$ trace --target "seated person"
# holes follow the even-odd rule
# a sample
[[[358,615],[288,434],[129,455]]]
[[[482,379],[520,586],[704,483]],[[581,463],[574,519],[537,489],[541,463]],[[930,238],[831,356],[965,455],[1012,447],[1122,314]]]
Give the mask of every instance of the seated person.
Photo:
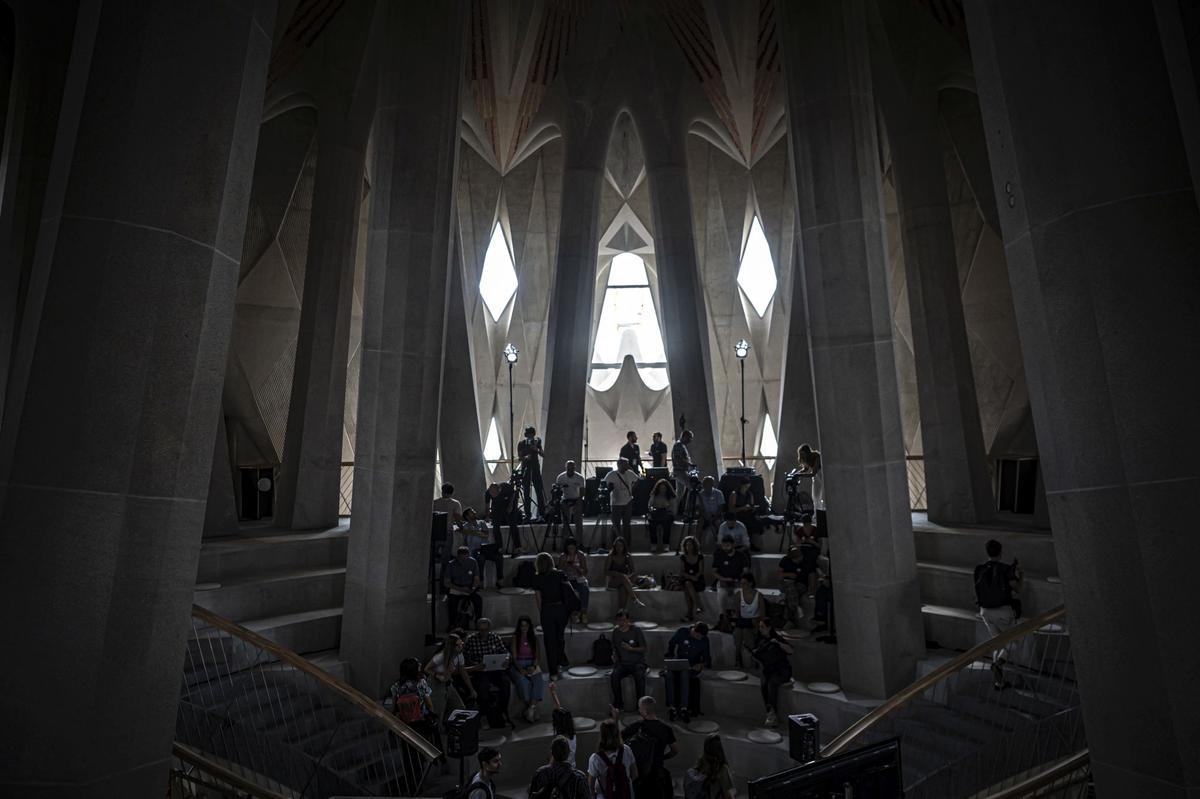
[[[734,514],[735,518],[744,525],[752,543],[754,536],[761,535],[762,529],[758,518],[755,498],[751,490],[751,481],[747,478],[742,478],[734,491],[730,493],[727,499],[727,509]]]
[[[509,651],[500,636],[491,631],[491,621],[485,617],[478,619],[475,633],[468,636],[464,644],[466,671],[470,674],[472,686],[480,701],[480,710],[488,717],[490,727],[500,726],[496,722],[502,719],[508,724],[508,711],[511,689],[507,667],[493,671],[484,671],[483,656],[495,654],[509,656]]]
[[[746,526],[738,520],[733,512],[725,511],[723,522],[717,530],[717,538],[718,544],[726,537],[731,537],[736,548],[740,550],[749,550],[751,541]]]
[[[749,556],[745,551],[735,549],[733,537],[725,536],[721,541],[721,547],[713,554],[713,565],[714,573],[713,584],[718,593],[719,608],[732,619],[736,615],[737,603],[737,594],[739,590],[741,577],[750,567]]]
[[[481,585],[480,569],[477,561],[470,556],[470,551],[466,545],[457,547],[456,555],[443,567],[441,584],[448,595],[448,630],[458,626],[460,611],[460,602],[469,601],[475,618],[482,616],[482,598],[477,591]]]
[[[785,629],[793,625],[799,625],[804,615],[802,605],[803,598],[812,592],[810,582],[815,573],[815,559],[808,559],[807,555],[811,552],[812,546],[805,548],[794,546],[789,548],[787,555],[780,560],[777,570],[777,574],[783,593],[787,610],[787,618]]]
[[[668,643],[665,657],[672,659],[686,659],[692,667],[687,671],[663,671],[670,720],[675,721],[677,713],[685,725],[689,722],[692,707],[699,708],[700,674],[704,669],[712,667],[711,649],[708,634],[708,626],[702,622],[678,628]]]
[[[482,586],[486,562],[490,561],[495,564],[496,574],[495,588],[501,588],[504,570],[503,555],[498,544],[491,540],[492,533],[487,524],[479,518],[475,510],[469,507],[462,512],[463,522],[460,529],[463,537],[463,542],[470,550],[480,569],[480,581]]]
[[[703,478],[701,490],[697,496],[696,508],[698,512],[698,528],[697,537],[702,544],[706,532],[711,530],[713,537],[713,548],[717,548],[720,537],[717,531],[723,520],[726,503],[726,499],[723,493],[715,487],[715,479],[710,475]]]
[[[612,706],[619,711],[624,706],[621,687],[624,677],[633,677],[635,685],[635,694],[639,697],[645,695],[647,667],[645,657],[647,647],[643,631],[633,625],[628,611],[621,609],[616,615],[617,627],[611,634],[613,648],[614,666],[610,676],[613,700]]]

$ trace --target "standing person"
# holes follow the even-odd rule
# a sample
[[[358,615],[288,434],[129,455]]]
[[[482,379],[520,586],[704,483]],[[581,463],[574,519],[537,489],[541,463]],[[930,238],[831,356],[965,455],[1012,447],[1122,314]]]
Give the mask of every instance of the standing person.
[[[614,536],[621,536],[631,541],[631,524],[633,501],[633,490],[638,478],[626,459],[622,457],[617,463],[617,469],[606,474],[604,482],[609,488],[609,502]],[[601,541],[601,545],[608,543]]]
[[[663,440],[663,436],[661,432],[655,432],[652,436],[652,443],[649,449],[653,467],[662,468],[667,466],[667,454],[668,450],[667,446]]]
[[[577,744],[578,738],[574,725],[573,715],[563,705],[558,694],[556,684],[551,682],[548,688],[555,705],[555,709],[552,713],[552,724],[554,733],[566,739],[569,746],[569,757],[568,761],[573,767],[577,767]]]
[[[467,799],[496,799],[495,779],[501,769],[501,753],[493,747],[482,747],[478,753],[479,771],[474,775],[467,789]]]
[[[451,529],[463,521],[463,509],[461,503],[452,496],[454,492],[454,485],[445,482],[441,487],[441,496],[433,501],[433,512],[444,512],[448,514]]]
[[[814,449],[806,443],[800,446],[797,450],[798,471],[804,476],[812,478],[813,496],[814,503],[816,508],[823,508],[823,479],[821,475],[822,465],[820,452]]]
[[[492,533],[485,522],[479,519],[475,509],[468,507],[462,511],[462,520],[461,530],[464,545],[470,549],[471,555],[479,565],[481,586],[484,581],[484,570],[488,561],[495,563],[497,589],[502,588],[504,570],[503,557],[500,546],[492,541]]]
[[[974,570],[976,601],[980,609],[979,614],[992,638],[1011,628],[1015,624],[1017,615],[1014,610],[1014,592],[1019,591],[1023,581],[1023,575],[1016,560],[1011,565],[1001,562],[1002,546],[998,540],[992,539],[985,544],[988,560],[976,566]],[[1006,649],[1002,647],[992,652],[993,689],[1001,690],[1009,685],[1004,678],[1002,665],[1005,661]]]
[[[522,553],[519,524],[520,519],[517,510],[517,494],[513,481],[514,477],[503,483],[492,482],[486,492],[484,502],[485,518],[491,521],[493,528],[493,540],[498,546],[503,547],[502,527],[507,525],[509,532],[509,549],[511,554],[518,555]]]
[[[803,597],[810,593],[810,583],[815,572],[815,560],[810,564],[805,560],[806,550],[798,546],[792,546],[785,557],[781,558],[777,570],[777,575],[784,595],[787,612],[787,620],[785,628],[795,625],[799,625],[804,615],[802,604]]]
[[[627,726],[623,733],[625,741],[631,741],[644,736],[654,743],[649,769],[640,770],[634,784],[635,799],[673,799],[672,777],[663,762],[678,755],[679,751],[677,740],[673,729],[657,717],[657,702],[652,696],[642,696],[638,703],[639,720]]]
[[[521,465],[524,496],[524,504],[523,509],[525,518],[534,521],[541,521],[545,508],[544,488],[540,468],[540,459],[543,454],[542,441],[536,434],[536,430],[532,425],[524,429],[524,437],[517,445],[517,454]],[[537,496],[538,514],[536,518],[531,516],[531,487]]]
[[[698,510],[698,515],[699,526],[697,536],[702,544],[706,530],[713,533],[713,550],[718,546],[719,536],[717,531],[723,520],[726,500],[723,493],[715,485],[715,478],[710,475],[704,477],[696,506]]]
[[[633,782],[637,777],[636,763],[632,752],[628,746],[623,743],[617,720],[607,719],[600,723],[600,738],[597,750],[589,759],[588,768],[589,782],[596,799],[633,799]]]
[[[431,687],[432,691],[431,700],[436,711],[443,720],[449,713],[466,707],[452,680],[456,674],[461,678],[461,682],[471,691],[470,698],[477,698],[465,669],[465,660],[463,656],[463,640],[455,634],[450,634],[445,637],[441,650],[432,657],[423,669],[432,679]]]
[[[687,611],[682,621],[694,622],[696,615],[703,613],[698,597],[705,589],[704,566],[704,557],[700,551],[697,539],[693,536],[687,536],[681,543],[681,572]]]
[[[518,618],[515,630],[510,643],[511,666],[509,676],[526,706],[522,716],[528,723],[537,722],[539,705],[543,701],[545,686],[545,674],[540,670],[537,638],[531,618],[525,614]]]
[[[561,668],[566,665],[564,636],[569,614],[567,605],[568,593],[573,591],[564,573],[554,567],[554,561],[550,553],[542,552],[535,559],[535,575],[534,579],[535,601],[539,610],[547,662],[547,671],[551,680],[557,679]]]
[[[691,795],[687,790],[687,786],[694,781],[702,784],[703,790],[702,795],[710,799],[735,799],[736,795],[730,768],[724,752],[720,734],[714,733],[706,738],[703,747],[703,752],[694,768],[689,770],[685,778],[685,795]]]
[[[550,762],[546,765],[539,767],[532,778],[528,793],[529,799],[550,799],[555,796],[559,799],[591,799],[592,795],[586,775],[574,767],[571,745],[567,738],[558,734],[552,741],[550,749]]]
[[[654,554],[661,554],[670,545],[671,531],[675,518],[674,512],[676,493],[666,479],[659,479],[653,488],[648,502],[648,529],[650,541],[653,546]],[[660,533],[663,538],[660,543]]]
[[[735,549],[734,540],[730,535],[722,538],[720,547],[713,555],[713,584],[718,593],[718,602],[721,612],[732,618],[736,607],[736,596],[742,575],[750,566],[749,559],[745,551]]]
[[[573,459],[565,462],[565,470],[556,477],[555,485],[562,488],[562,501],[564,513],[563,524],[568,527],[573,521],[575,525],[575,536],[577,540],[582,539],[583,529],[583,500],[586,482],[582,474],[576,471],[576,463]]]
[[[612,548],[606,557],[604,569],[606,577],[606,587],[610,590],[616,589],[618,593],[618,609],[625,609],[631,600],[639,605],[644,606],[643,602],[637,598],[636,591],[630,578],[633,573],[633,556],[628,552],[626,542],[623,537],[618,536],[613,542]]]
[[[442,572],[442,585],[448,596],[448,617],[449,629],[453,629],[458,623],[460,614],[460,603],[466,601],[470,603],[475,619],[482,617],[482,598],[478,592],[481,585],[481,571],[477,561],[471,557],[469,548],[464,545],[457,548],[456,556],[445,565]]]
[[[685,429],[681,433],[679,439],[673,444],[671,452],[671,469],[676,488],[676,493],[682,503],[688,487],[688,472],[693,467],[688,446],[693,439],[693,431]]]
[[[579,599],[580,609],[578,615],[580,623],[587,625],[590,588],[587,575],[588,575],[587,557],[579,550],[577,540],[572,537],[567,537],[563,554],[559,557],[558,567],[564,573]]]
[[[622,681],[625,677],[632,677],[635,685],[635,693],[639,698],[645,694],[645,680],[647,669],[645,658],[647,648],[644,633],[640,628],[633,626],[628,612],[622,609],[617,611],[617,628],[613,630],[611,636],[614,659],[614,666],[610,676],[610,682],[613,700],[612,707],[619,711],[623,708]]]
[[[737,519],[735,514],[727,510],[723,513],[723,521],[717,531],[717,542],[723,541],[725,537],[731,537],[737,549],[744,551],[750,549],[750,538],[746,527]]]
[[[686,659],[691,667],[688,671],[664,671],[665,690],[670,720],[674,722],[677,712],[684,724],[690,723],[690,707],[699,707],[700,675],[704,669],[712,667],[711,648],[708,636],[708,627],[703,621],[692,625],[678,628],[668,643],[665,657]]]
[[[751,571],[747,570],[742,574],[737,599],[737,615],[734,620],[735,664],[739,669],[743,664],[743,649],[753,650],[757,636],[758,622],[765,618],[765,609],[766,601],[756,587],[756,580]]]
[[[509,649],[498,635],[492,631],[490,619],[478,618],[476,632],[468,636],[464,643],[464,653],[467,669],[471,676],[474,693],[481,697],[480,710],[484,712],[491,728],[495,729],[512,724],[508,712],[511,689],[507,667],[492,671],[485,670],[483,660],[485,655],[510,655]]]
[[[642,470],[642,464],[638,442],[638,437],[636,431],[629,431],[627,434],[627,440],[625,445],[623,445],[619,452],[619,458],[626,460],[631,469],[637,474],[641,474]]]
[[[398,679],[391,685],[389,691],[392,701],[394,715],[428,739],[433,739],[436,733],[437,721],[437,713],[433,700],[432,688],[422,671],[422,665],[418,659],[410,657],[401,662]]]
[[[768,618],[760,618],[758,622],[758,640],[753,651],[753,657],[762,667],[761,686],[761,693],[767,713],[765,723],[768,727],[777,725],[778,694],[781,687],[792,680],[792,670],[789,657],[793,652],[793,647],[779,634]]]

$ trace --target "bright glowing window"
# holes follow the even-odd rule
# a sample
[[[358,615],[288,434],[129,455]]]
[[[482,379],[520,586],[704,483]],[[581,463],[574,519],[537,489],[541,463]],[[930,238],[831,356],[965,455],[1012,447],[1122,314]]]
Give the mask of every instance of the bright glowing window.
[[[665,350],[644,261],[634,253],[620,253],[614,257],[610,268],[595,339],[589,384],[593,389],[605,391],[617,381],[622,361],[627,355],[632,356],[641,380],[651,390],[662,390],[668,385]]]
[[[765,418],[759,449],[760,454],[766,461],[766,465],[768,469],[773,469],[778,452],[778,442],[771,418],[768,413]]]
[[[509,247],[498,221],[493,229],[488,247],[485,254],[483,269],[480,276],[479,289],[483,300],[493,320],[497,322],[515,294],[518,286],[518,281]]]
[[[759,317],[764,316],[775,294],[777,287],[777,278],[769,247],[759,219],[756,215],[752,221],[750,232],[742,257],[737,277],[737,283],[744,293]]]
[[[494,464],[503,460],[504,454],[498,431],[498,427],[494,416],[490,422],[488,431],[485,440],[483,451],[484,459],[494,468]]]

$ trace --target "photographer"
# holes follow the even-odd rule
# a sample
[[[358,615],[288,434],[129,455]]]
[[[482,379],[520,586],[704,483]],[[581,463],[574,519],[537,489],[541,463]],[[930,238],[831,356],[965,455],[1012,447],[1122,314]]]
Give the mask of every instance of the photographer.
[[[542,441],[536,435],[536,429],[531,425],[524,430],[524,438],[518,443],[517,452],[520,463],[524,496],[524,517],[533,521],[540,521],[545,509],[544,487],[540,469],[540,459],[543,454]],[[537,496],[538,518],[531,517],[531,485]]]
[[[509,529],[509,546],[512,554],[518,555],[522,553],[519,526],[519,517],[516,507],[516,490],[512,481],[501,483],[493,482],[485,493],[485,518],[491,521],[493,528],[493,538],[498,547],[503,547],[502,526],[507,525]]]
[[[1001,562],[1002,546],[999,541],[992,539],[986,543],[987,561],[975,567],[974,574],[976,601],[980,609],[980,616],[992,638],[1013,627],[1018,617],[1019,601],[1013,596],[1022,586],[1023,576],[1016,559],[1011,565]],[[993,686],[997,691],[1009,686],[1003,675],[1002,664],[1005,659],[1006,649],[1002,647],[993,652]]]
[[[576,462],[569,459],[565,464],[565,471],[559,474],[555,481],[554,489],[562,498],[556,497],[551,501],[561,503],[563,524],[569,526],[573,521],[575,525],[575,536],[576,540],[582,540],[583,528],[583,499],[586,482],[583,476],[576,471]]]

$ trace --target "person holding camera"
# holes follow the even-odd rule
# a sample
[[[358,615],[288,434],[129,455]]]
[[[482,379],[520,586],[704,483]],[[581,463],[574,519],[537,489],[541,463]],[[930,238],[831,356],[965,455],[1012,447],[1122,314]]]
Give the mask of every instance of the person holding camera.
[[[623,537],[627,540],[631,540],[631,522],[633,502],[633,489],[637,481],[637,474],[626,458],[622,457],[617,463],[617,469],[606,474],[603,482],[608,487],[610,510],[614,537]]]
[[[522,553],[519,524],[519,516],[516,505],[517,497],[514,478],[502,483],[492,482],[485,493],[484,507],[486,519],[491,521],[493,528],[493,538],[498,547],[503,547],[502,527],[507,526],[509,530],[509,548],[511,554],[518,555]]]
[[[517,452],[520,463],[524,496],[524,514],[526,519],[539,521],[544,514],[545,506],[544,486],[540,469],[540,459],[543,454],[542,441],[536,435],[536,430],[532,425],[524,429],[524,438],[518,443]],[[536,519],[531,516],[531,487],[537,494],[538,515]]]
[[[582,474],[576,471],[576,463],[573,459],[565,462],[565,471],[559,474],[555,481],[555,488],[561,492],[561,503],[563,511],[563,525],[568,526],[573,522],[575,526],[575,539],[582,540],[583,534],[583,500],[586,482]]]
[[[980,609],[980,616],[992,638],[1013,627],[1019,615],[1019,601],[1014,595],[1022,585],[1023,575],[1015,558],[1011,565],[1001,562],[1002,546],[999,541],[992,539],[985,544],[988,560],[976,566],[974,572],[976,602]],[[992,653],[993,688],[1001,690],[1009,685],[1004,679],[1002,665],[1005,661],[1006,647],[1001,647]]]

